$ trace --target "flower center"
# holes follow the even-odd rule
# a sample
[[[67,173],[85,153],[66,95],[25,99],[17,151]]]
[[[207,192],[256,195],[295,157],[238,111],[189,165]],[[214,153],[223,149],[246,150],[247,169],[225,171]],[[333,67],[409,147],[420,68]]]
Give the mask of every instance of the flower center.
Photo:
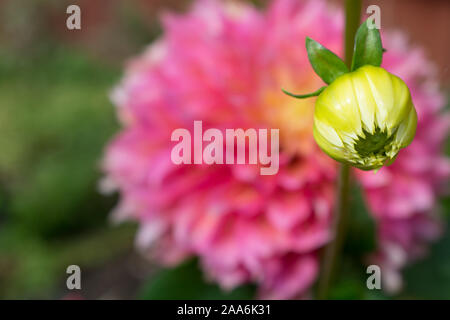
[[[355,143],[354,147],[355,149],[361,157],[366,157],[374,155],[385,156],[387,151],[389,151],[388,147],[394,138],[394,133],[388,136],[387,132],[383,131],[383,132],[378,128],[376,128],[374,133],[370,133],[364,130],[363,131],[365,137],[360,137]]]

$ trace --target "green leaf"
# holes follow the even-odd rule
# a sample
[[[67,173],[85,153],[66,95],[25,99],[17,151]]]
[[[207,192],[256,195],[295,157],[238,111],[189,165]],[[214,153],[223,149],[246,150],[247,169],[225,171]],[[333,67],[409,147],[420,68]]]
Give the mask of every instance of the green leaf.
[[[204,276],[197,266],[197,260],[193,259],[171,269],[164,269],[150,279],[141,290],[139,298],[147,300],[198,300],[230,300],[253,299],[255,295],[255,288],[249,285],[236,288],[232,291],[226,292],[222,290],[215,284],[205,282]]]
[[[316,91],[308,94],[299,95],[291,93],[283,89],[282,90],[284,93],[292,97],[299,99],[307,98],[320,95],[320,93],[327,87],[325,86],[320,88]]]
[[[325,83],[329,84],[333,82],[336,78],[350,71],[345,64],[339,57],[316,41],[306,36],[306,47],[308,55],[309,60],[313,68],[317,75],[319,75]]]
[[[380,66],[382,61],[383,49],[379,30],[375,28],[369,29],[367,25],[367,19],[359,28],[356,34],[355,41],[355,45],[351,69],[353,71],[365,65]]]

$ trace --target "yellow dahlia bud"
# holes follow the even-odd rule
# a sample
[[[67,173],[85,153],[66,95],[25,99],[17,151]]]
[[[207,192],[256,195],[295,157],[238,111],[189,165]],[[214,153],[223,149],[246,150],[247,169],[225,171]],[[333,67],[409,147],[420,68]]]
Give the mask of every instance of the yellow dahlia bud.
[[[365,170],[379,169],[382,165],[392,163],[400,149],[410,144],[414,137],[417,123],[417,115],[413,105],[408,87],[401,79],[381,68],[369,65],[365,65],[353,72],[346,73],[338,77],[326,88],[320,94],[316,102],[314,116],[314,138],[322,150],[334,159]]]
[[[408,87],[401,79],[379,67],[382,61],[383,50],[379,29],[369,28],[366,21],[359,28],[356,34],[355,43],[350,69],[339,57],[319,43],[307,37],[305,42],[309,60],[314,70],[328,86],[323,87],[312,93],[299,95],[283,90],[286,94],[299,99],[318,96],[315,106],[313,131],[315,140],[323,151],[336,160],[364,170],[377,169],[393,161],[401,148],[408,146],[413,140],[417,124],[417,116]]]

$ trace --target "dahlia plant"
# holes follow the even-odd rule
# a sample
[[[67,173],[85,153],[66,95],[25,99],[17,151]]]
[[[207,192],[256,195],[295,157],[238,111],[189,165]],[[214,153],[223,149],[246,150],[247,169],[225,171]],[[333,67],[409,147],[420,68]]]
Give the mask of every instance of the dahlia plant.
[[[383,50],[379,30],[374,28],[369,29],[366,21],[360,27],[356,36],[355,47],[350,71],[341,59],[320,44],[310,38],[306,38],[306,46],[309,58],[315,72],[330,86],[321,88],[312,94],[300,95],[295,95],[285,91],[289,95],[300,99],[318,95],[315,106],[313,135],[316,141],[323,151],[336,160],[364,170],[378,169],[387,163],[393,162],[400,149],[409,145],[412,141],[415,134],[417,123],[417,116],[408,87],[400,78],[379,67],[382,61]]]

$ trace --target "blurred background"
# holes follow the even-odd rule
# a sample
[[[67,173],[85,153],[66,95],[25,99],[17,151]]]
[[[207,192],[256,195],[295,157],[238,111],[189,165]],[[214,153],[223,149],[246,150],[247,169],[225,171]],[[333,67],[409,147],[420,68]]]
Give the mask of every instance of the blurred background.
[[[178,0],[54,0],[0,0],[0,277],[0,299],[48,298],[59,299],[174,298],[252,298],[254,287],[243,287],[225,295],[213,284],[203,284],[194,260],[175,269],[163,270],[140,256],[134,249],[135,224],[113,225],[107,215],[118,201],[114,196],[106,197],[98,193],[99,163],[105,145],[119,129],[109,95],[111,88],[120,80],[125,60],[136,55],[161,33],[157,14],[163,10],[182,11],[188,9],[190,1]],[[427,56],[436,63],[438,75],[445,90],[450,91],[449,58],[450,0],[386,0],[364,2],[363,8],[375,3],[381,7],[382,26],[403,30],[413,42],[425,48]],[[428,258],[408,268],[405,273],[407,286],[399,298],[450,298],[450,236],[446,235],[434,245]],[[66,267],[73,263],[82,268],[83,288],[75,293],[66,290]],[[82,30],[69,31],[66,27],[66,7],[71,4],[80,5],[82,13]],[[364,298],[350,280],[343,279],[335,295],[339,298]],[[444,197],[441,201],[445,212],[450,211],[450,199]],[[266,1],[251,1],[258,6],[264,6]],[[329,1],[340,6],[341,1]],[[376,298],[388,298],[381,294]]]

